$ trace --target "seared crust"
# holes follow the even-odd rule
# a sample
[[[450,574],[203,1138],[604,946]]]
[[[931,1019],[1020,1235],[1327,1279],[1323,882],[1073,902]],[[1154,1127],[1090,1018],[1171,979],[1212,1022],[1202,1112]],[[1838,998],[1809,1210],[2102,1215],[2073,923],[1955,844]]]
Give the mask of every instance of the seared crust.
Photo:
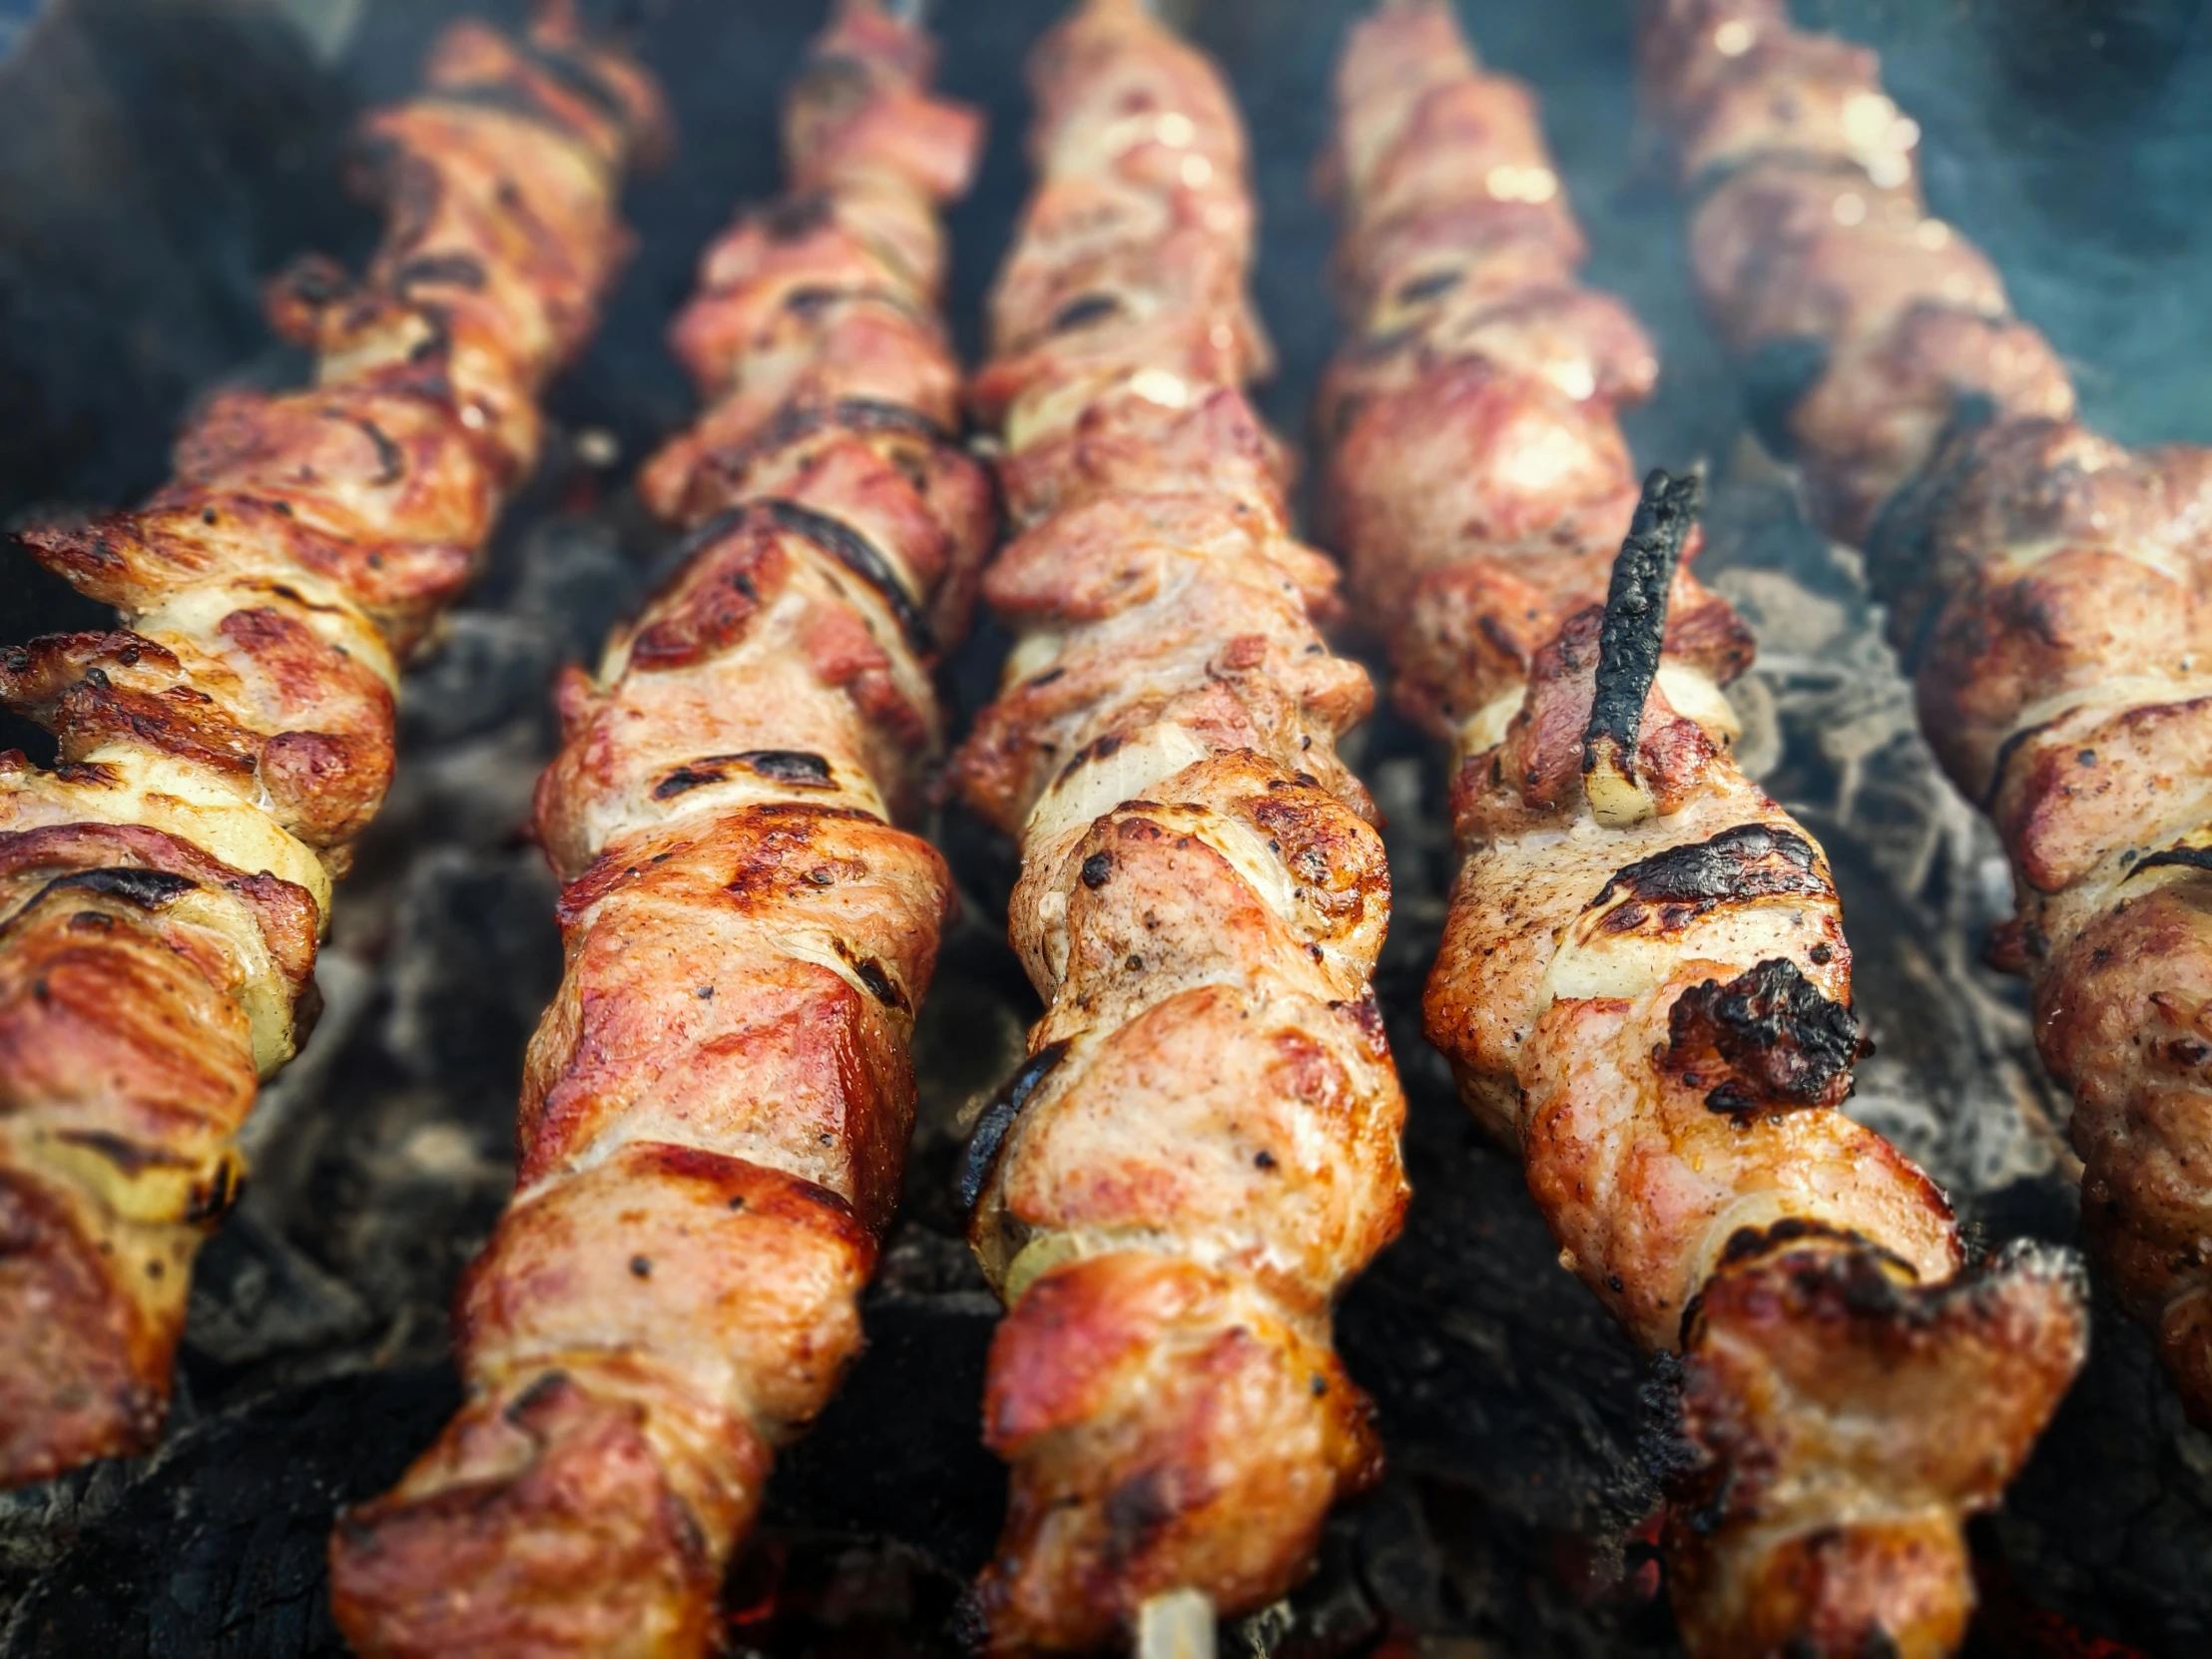
[[[1868,548],[1870,574],[1891,608],[1893,637],[1915,673],[1922,726],[1954,783],[1989,812],[2011,856],[2019,911],[2005,953],[2031,980],[2042,1058],[2075,1097],[2070,1133],[2085,1162],[2086,1224],[2123,1302],[2155,1330],[2190,1413],[2212,1421],[2212,1054],[2197,1033],[2212,1028],[2212,935],[2203,924],[2212,806],[2212,450],[2181,446],[2130,451],[2075,422],[2071,382],[2047,341],[2008,313],[1997,275],[1964,238],[1925,213],[1910,161],[1916,129],[1883,94],[1874,54],[1792,29],[1782,7],[1763,0],[1670,0],[1648,9],[1644,56],[1646,102],[1692,185],[1725,168],[1691,225],[1692,264],[1716,323],[1746,360],[1773,430],[1801,463],[1809,508],[1825,530]],[[1798,371],[1760,387],[1761,366],[1795,359]]]
[[[992,1629],[1020,1628],[1031,1648],[1094,1648],[1103,1629],[1132,1624],[1146,1595],[1203,1584],[1220,1607],[1262,1604],[1279,1594],[1286,1561],[1304,1562],[1337,1495],[1380,1474],[1381,1450],[1365,1401],[1325,1343],[1304,1334],[1240,1278],[1171,1256],[1128,1251],[1085,1260],[1043,1279],[1011,1309],[994,1344],[985,1410],[986,1442],[1021,1471],[988,1583]]]
[[[1244,289],[1253,227],[1242,131],[1217,71],[1132,0],[1090,0],[1047,36],[1032,63],[1038,183],[990,301],[993,357],[968,390],[974,409],[1002,426],[1001,484],[1019,533],[986,574],[984,597],[1019,636],[998,696],[957,755],[953,780],[971,808],[1022,842],[1009,933],[1048,1009],[1029,1037],[1033,1057],[980,1119],[962,1179],[976,1255],[1009,1306],[990,1359],[985,1435],[1013,1469],[1006,1528],[971,1602],[974,1638],[990,1652],[1089,1651],[1133,1630],[1148,1596],[1195,1588],[1226,1616],[1272,1602],[1303,1576],[1331,1503],[1375,1478],[1380,1448],[1328,1343],[1333,1297],[1398,1231],[1405,1195],[1396,1144],[1403,1109],[1370,985],[1388,911],[1388,874],[1366,796],[1334,744],[1373,702],[1364,672],[1330,653],[1317,628],[1339,610],[1332,565],[1289,537],[1284,456],[1241,392],[1268,352]]]
[[[1729,759],[1734,720],[1717,689],[1749,664],[1751,640],[1726,604],[1669,563],[1684,489],[1656,473],[1616,565],[1636,496],[1613,410],[1651,378],[1619,368],[1625,332],[1608,307],[1563,304],[1579,250],[1523,89],[1477,70],[1446,5],[1411,0],[1359,25],[1340,70],[1338,143],[1323,172],[1345,206],[1348,343],[1323,397],[1332,497],[1360,605],[1390,643],[1400,701],[1459,750],[1452,814],[1464,854],[1424,1002],[1425,1025],[1484,1124],[1518,1150],[1562,1257],[1645,1349],[1682,1354],[1682,1441],[1666,1555],[1684,1637],[1698,1655],[1940,1653],[1958,1640],[1972,1596],[1960,1526],[1999,1495],[2081,1361],[2086,1327],[2079,1285],[2048,1261],[2010,1258],[1972,1275],[1945,1199],[1895,1147],[1840,1112],[1862,1046],[1838,901],[1821,848]]]
[[[885,817],[914,804],[941,725],[930,673],[962,623],[994,525],[988,476],[954,444],[957,374],[930,310],[939,256],[934,206],[963,185],[978,132],[972,114],[928,97],[929,43],[869,0],[846,0],[792,95],[786,126],[793,194],[746,219],[707,256],[701,292],[673,331],[713,406],[647,468],[648,496],[692,529],[675,574],[608,646],[596,675],[571,670],[558,691],[564,743],[537,790],[537,833],[563,882],[564,982],[530,1043],[520,1110],[518,1191],[458,1298],[455,1335],[468,1403],[393,1491],[342,1516],[330,1541],[334,1612],[359,1654],[703,1655],[717,1644],[719,1585],[757,1515],[775,1451],[819,1413],[861,1341],[858,1301],[897,1197],[915,1096],[907,1045],[953,896],[942,858]]]
[[[0,650],[0,701],[54,732],[60,757],[50,772],[0,757],[0,1323],[25,1334],[0,1364],[0,1486],[149,1445],[161,1424],[194,1252],[243,1177],[233,1141],[263,1077],[291,1054],[330,888],[392,780],[394,667],[468,579],[503,495],[535,459],[537,392],[582,338],[627,246],[613,207],[625,160],[660,141],[657,95],[634,67],[583,40],[566,6],[549,5],[523,40],[462,23],[433,50],[424,96],[367,119],[360,184],[388,208],[386,241],[358,284],[325,262],[304,262],[272,291],[275,324],[320,355],[313,385],[286,393],[227,390],[205,403],[177,444],[172,479],[141,508],[80,527],[30,528],[20,539],[46,566],[123,613],[123,626]]]
[[[2084,1345],[2081,1270],[2065,1252],[2019,1243],[1985,1266],[1923,1292],[1878,1254],[1821,1232],[1780,1230],[1732,1241],[1731,1255],[1747,1263],[1717,1277],[1693,1312],[1678,1429],[1684,1455],[1666,1533],[1689,1645],[1695,1652],[1860,1654],[1883,1646],[1902,1654],[1948,1653],[1962,1642],[1972,1602],[1958,1514],[1992,1505],[2042,1429],[2048,1402],[2069,1384]]]
[[[310,981],[316,917],[305,892],[269,876],[242,877],[180,838],[137,827],[68,825],[0,831],[0,1297],[22,1316],[0,1377],[0,1466],[29,1481],[158,1433],[195,1250],[237,1195],[244,1173],[231,1139],[247,1114],[264,1057],[288,1049],[294,1006]]]

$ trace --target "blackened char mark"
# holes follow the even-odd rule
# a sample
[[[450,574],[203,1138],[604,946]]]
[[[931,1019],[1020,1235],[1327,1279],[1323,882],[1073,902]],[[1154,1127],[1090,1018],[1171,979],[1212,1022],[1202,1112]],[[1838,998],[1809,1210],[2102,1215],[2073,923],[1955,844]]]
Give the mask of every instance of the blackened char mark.
[[[1594,910],[1621,900],[1601,924],[1607,932],[1625,932],[1655,917],[1663,930],[1677,930],[1723,903],[1795,896],[1820,899],[1832,891],[1813,843],[1790,830],[1757,823],[1733,827],[1704,841],[1669,847],[1617,870],[1589,906]]]
[[[199,884],[189,877],[162,870],[131,866],[115,866],[85,870],[57,878],[45,889],[67,888],[88,890],[115,897],[148,910],[163,908],[187,891],[195,889]]]
[[[418,103],[495,111],[527,122],[568,142],[575,140],[573,129],[530,88],[511,82],[482,82],[448,87],[418,99]]]
[[[830,765],[824,757],[810,752],[779,750],[758,750],[739,754],[728,758],[746,766],[758,775],[773,781],[804,787],[828,788],[832,783]]]
[[[830,403],[786,404],[763,429],[738,445],[713,452],[713,463],[724,477],[739,478],[757,460],[822,431],[834,430],[863,434],[892,433],[907,435],[936,448],[954,448],[953,436],[924,413],[900,404],[868,398],[842,398]]]
[[[800,240],[833,222],[833,204],[826,194],[817,192],[783,199],[758,212],[758,221],[772,241],[787,243]]]
[[[991,1100],[979,1119],[963,1152],[956,1180],[956,1194],[961,1212],[971,1214],[995,1169],[1009,1132],[1042,1083],[1063,1060],[1071,1044],[1065,1039],[1047,1045],[1028,1058]]]
[[[856,431],[907,431],[917,438],[925,438],[934,444],[951,444],[954,435],[917,409],[910,409],[902,402],[888,402],[879,398],[838,398],[828,410],[829,423]]]
[[[1358,360],[1369,363],[1380,362],[1401,350],[1419,343],[1422,336],[1421,326],[1414,324],[1403,324],[1392,328],[1364,334],[1354,342],[1352,349]],[[1350,420],[1340,421],[1339,439],[1349,430]],[[1357,400],[1347,399],[1348,404]]]
[[[189,877],[157,869],[134,866],[112,866],[75,871],[52,878],[0,922],[0,938],[4,938],[24,918],[37,909],[49,896],[66,891],[88,892],[113,898],[150,912],[164,909],[185,893],[196,889],[201,884]]]
[[[1987,784],[1977,805],[1986,813],[1996,816],[1996,804],[2014,759],[2031,744],[2055,728],[2064,717],[2074,711],[2070,709],[2049,719],[2031,724],[2011,733],[2000,743],[1990,765]]]
[[[1723,1270],[1740,1267],[1793,1248],[1829,1244],[1851,1251],[1866,1251],[1877,1259],[1902,1264],[1902,1259],[1872,1243],[1860,1232],[1810,1217],[1785,1217],[1765,1227],[1740,1227],[1731,1233],[1715,1266],[1715,1278]]]
[[[85,1130],[57,1130],[53,1137],[56,1141],[87,1150],[112,1165],[129,1180],[159,1169],[192,1169],[197,1160],[154,1145],[146,1145],[107,1131]]]
[[[1694,473],[1678,477],[1656,467],[1646,477],[1631,527],[1614,564],[1601,629],[1592,708],[1584,739],[1583,773],[1588,776],[1607,764],[1632,783],[1644,709],[1660,664],[1671,582],[1703,502],[1702,480]]]
[[[1869,1049],[1853,1009],[1828,998],[1789,959],[1773,958],[1758,963],[1725,986],[1711,979],[1684,992],[1671,1009],[1667,1066],[1694,1087],[1714,1079],[1705,1101],[1710,1110],[1732,1114],[1839,1106],[1851,1091],[1852,1067]]]
[[[1108,1491],[1100,1509],[1106,1528],[1105,1548],[1110,1559],[1133,1560],[1143,1555],[1183,1511],[1178,1482],[1170,1470],[1158,1464],[1145,1465]]]
[[[769,498],[757,504],[779,527],[802,537],[820,550],[831,556],[875,590],[893,614],[910,648],[920,657],[934,655],[934,639],[927,622],[910,599],[893,565],[873,543],[842,521],[783,498]]]
[[[2146,855],[2129,871],[2130,877],[2152,867],[2188,867],[2212,873],[2212,847],[2183,846],[2166,849]]]
[[[352,413],[340,407],[331,407],[324,412],[353,426],[368,438],[377,456],[379,471],[369,482],[375,486],[387,486],[400,480],[405,474],[405,456],[400,447],[375,420],[366,416]]]
[[[306,255],[296,260],[279,274],[276,283],[283,294],[309,308],[319,310],[352,296],[355,284],[344,268],[322,256]],[[402,280],[395,272],[395,281]]]
[[[525,37],[518,43],[527,61],[566,91],[611,121],[626,135],[632,131],[631,111],[617,88],[584,60],[572,53]]]
[[[930,319],[915,303],[892,287],[865,283],[846,286],[811,282],[792,289],[783,300],[785,308],[812,323],[838,304],[870,303],[882,306],[927,326]]]
[[[416,284],[457,286],[471,291],[482,291],[487,281],[485,269],[479,258],[465,253],[450,253],[417,255],[401,263],[391,273],[391,283],[403,296]]]
[[[412,312],[424,325],[424,335],[409,352],[408,362],[416,367],[416,374],[410,377],[412,390],[442,402],[450,402],[453,396],[450,378],[452,342],[449,307],[431,300],[410,300]]]
[[[829,425],[859,432],[902,432],[939,445],[952,446],[954,436],[930,416],[908,406],[880,399],[846,397],[828,405],[789,409],[778,416],[778,425],[789,419],[794,423],[806,422],[809,430],[815,425]]]
[[[1081,295],[1063,304],[1053,315],[1046,326],[1048,334],[1075,331],[1118,314],[1123,309],[1120,299],[1111,293],[1095,292]]]
[[[876,958],[858,955],[840,941],[837,946],[840,955],[868,991],[880,1004],[897,1012],[911,1016],[912,1007],[908,998]]]
[[[654,800],[669,800],[701,786],[725,782],[730,767],[742,767],[771,782],[799,788],[833,788],[833,779],[829,762],[818,754],[796,751],[762,750],[697,758],[670,771],[653,790]]]
[[[1433,271],[1406,280],[1399,285],[1393,296],[1396,303],[1408,305],[1418,304],[1437,297],[1458,285],[1464,273],[1460,269],[1452,268]]]

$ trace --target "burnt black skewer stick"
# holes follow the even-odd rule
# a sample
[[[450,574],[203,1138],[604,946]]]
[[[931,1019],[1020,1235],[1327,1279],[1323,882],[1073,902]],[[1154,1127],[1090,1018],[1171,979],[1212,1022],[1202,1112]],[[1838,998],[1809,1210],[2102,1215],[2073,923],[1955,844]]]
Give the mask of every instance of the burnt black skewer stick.
[[[1678,476],[1656,467],[1646,477],[1632,524],[1612,570],[1602,626],[1591,716],[1582,741],[1584,793],[1597,822],[1609,829],[1628,829],[1655,816],[1657,803],[1637,774],[1637,750],[1645,707],[1660,666],[1672,580],[1703,504],[1703,478],[1695,471]]]

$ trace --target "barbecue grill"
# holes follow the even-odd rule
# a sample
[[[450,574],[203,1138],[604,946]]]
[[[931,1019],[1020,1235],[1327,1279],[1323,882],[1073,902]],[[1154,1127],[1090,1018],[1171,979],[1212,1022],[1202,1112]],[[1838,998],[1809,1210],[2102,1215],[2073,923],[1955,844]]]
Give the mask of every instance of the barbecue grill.
[[[671,548],[632,493],[634,465],[695,412],[662,335],[732,205],[776,190],[775,109],[820,7],[647,0],[616,19],[669,93],[679,137],[674,163],[627,195],[639,247],[589,351],[553,390],[548,455],[503,522],[485,573],[403,684],[398,782],[337,899],[312,1042],[265,1096],[247,1132],[254,1182],[198,1266],[171,1421],[157,1450],[0,1495],[0,1654],[340,1654],[326,1605],[324,1546],[334,1509],[388,1488],[454,1409],[446,1305],[508,1194],[521,1047],[561,972],[552,878],[521,830],[556,734],[546,688],[651,587]],[[1618,0],[1462,1],[1459,15],[1486,62],[1530,81],[1593,253],[1588,276],[1628,300],[1659,343],[1661,391],[1625,421],[1640,461],[1709,467],[1709,547],[1698,569],[1754,626],[1760,663],[1734,688],[1745,764],[1828,847],[1859,959],[1858,1006],[1876,1044],[1851,1106],[1944,1184],[1980,1241],[2078,1241],[2078,1197],[2060,1097],[2035,1062],[2021,990],[1981,961],[2011,902],[2004,858],[1984,821],[1939,776],[1855,555],[1807,526],[1788,469],[1762,446],[1685,278],[1681,215],[1632,119],[1629,9]],[[1512,1163],[1476,1135],[1417,1016],[1453,867],[1441,760],[1419,731],[1381,713],[1346,751],[1385,814],[1396,913],[1377,985],[1409,1101],[1407,1231],[1348,1295],[1337,1324],[1346,1367],[1378,1399],[1390,1473],[1331,1522],[1313,1578],[1227,1637],[1255,1655],[1677,1653],[1656,1557],[1656,1419],[1668,1379],[1633,1352],[1567,1272]],[[353,116],[407,91],[432,32],[463,10],[514,23],[521,6],[422,0],[57,0],[0,12],[0,518],[15,526],[134,501],[159,481],[183,410],[221,384],[287,385],[303,366],[260,321],[259,283],[308,249],[358,265],[377,226],[337,188]],[[2196,301],[2212,272],[2212,9],[2187,1],[1815,1],[1798,16],[1879,48],[1897,101],[1920,119],[1931,200],[2003,268],[2018,311],[2048,332],[2077,374],[2086,419],[2127,442],[2212,441],[2212,314]],[[952,808],[931,822],[962,898],[915,1041],[922,1104],[901,1207],[866,1307],[869,1348],[813,1433],[781,1457],[764,1527],[723,1598],[733,1649],[772,1654],[952,1654],[957,1595],[991,1550],[1006,1482],[975,1433],[985,1352],[999,1309],[967,1253],[955,1166],[986,1096],[1018,1063],[1037,1002],[1002,935],[1014,854],[996,833]],[[2212,1651],[2212,1435],[2187,1425],[2145,1335],[2100,1299],[2090,1363],[2003,1507],[1973,1525],[1978,1652],[2065,1655]],[[1336,228],[1308,187],[1347,0],[1181,0],[1176,15],[1229,72],[1252,128],[1263,228],[1254,284],[1283,361],[1260,401],[1279,431],[1300,437],[1338,327],[1321,279]],[[988,111],[991,136],[977,190],[952,211],[951,316],[967,362],[977,359],[981,298],[1024,192],[1022,58],[1053,8],[974,0],[934,8],[945,90]],[[106,618],[11,550],[0,579],[7,642]],[[1008,636],[982,625],[948,667],[961,727],[990,696]],[[52,743],[11,718],[0,748]]]

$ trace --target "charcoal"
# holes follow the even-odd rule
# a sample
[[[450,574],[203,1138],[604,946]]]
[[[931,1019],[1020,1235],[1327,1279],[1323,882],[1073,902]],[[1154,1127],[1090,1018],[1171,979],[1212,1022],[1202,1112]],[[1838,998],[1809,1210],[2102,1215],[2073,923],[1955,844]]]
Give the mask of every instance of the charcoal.
[[[2021,1579],[2033,1570],[2031,1602],[2059,1610],[2085,1629],[2121,1632],[2153,1654],[2179,1656],[2212,1652],[2212,1619],[2202,1595],[2212,1552],[2212,1434],[2187,1426],[2146,1334],[2122,1316],[2100,1289],[2095,1308],[2095,1342],[2091,1363],[2060,1408],[2057,1418],[1986,1530],[1993,1547]]]
[[[466,609],[451,613],[441,629],[434,649],[415,665],[404,686],[398,709],[404,745],[450,745],[517,722],[541,723],[549,717],[549,690],[561,643],[537,619]]]
[[[866,1307],[867,1349],[813,1431],[780,1458],[766,1516],[772,1527],[905,1540],[942,1568],[964,1578],[982,1566],[995,1539],[1005,1486],[1003,1468],[981,1448],[977,1431],[985,1358],[996,1311],[987,1296],[910,1297],[877,1293]]]
[[[269,1228],[261,1218],[250,1211],[235,1217],[209,1244],[196,1263],[189,1323],[192,1341],[184,1364],[201,1371],[228,1372],[283,1355],[339,1345],[363,1332],[369,1316],[358,1295]]]
[[[1517,1165],[1485,1144],[1452,1102],[1416,1085],[1407,1137],[1407,1164],[1416,1195],[1403,1237],[1351,1290],[1339,1315],[1339,1339],[1348,1367],[1377,1399],[1384,1438],[1399,1466],[1481,1490],[1489,1504],[1527,1526],[1617,1540],[1656,1499],[1638,1460],[1636,1404],[1642,1366],[1599,1306],[1557,1261],[1558,1249],[1528,1202]]]
[[[609,630],[631,602],[640,583],[641,571],[623,552],[611,525],[600,519],[563,516],[533,527],[524,540],[519,560],[520,570],[510,604],[516,617],[535,623],[550,640],[558,660],[590,664]]]
[[[326,1610],[324,1549],[334,1510],[387,1486],[459,1401],[450,1370],[430,1367],[363,1374],[273,1395],[195,1426],[173,1439],[115,1504],[86,1526],[58,1567],[44,1576],[19,1606],[0,1647],[8,1659],[321,1659],[346,1653]]]
[[[1430,1531],[1419,1493],[1409,1476],[1392,1473],[1362,1507],[1361,1566],[1363,1581],[1381,1611],[1397,1626],[1418,1633],[1435,1633],[1449,1628],[1443,1604],[1443,1570],[1439,1551]]]
[[[385,1048],[405,1071],[423,1079],[506,1075],[558,981],[559,949],[553,906],[556,885],[533,848],[486,855],[454,848],[430,853],[416,863],[398,900],[393,941],[385,968],[391,999],[383,1030]]]

